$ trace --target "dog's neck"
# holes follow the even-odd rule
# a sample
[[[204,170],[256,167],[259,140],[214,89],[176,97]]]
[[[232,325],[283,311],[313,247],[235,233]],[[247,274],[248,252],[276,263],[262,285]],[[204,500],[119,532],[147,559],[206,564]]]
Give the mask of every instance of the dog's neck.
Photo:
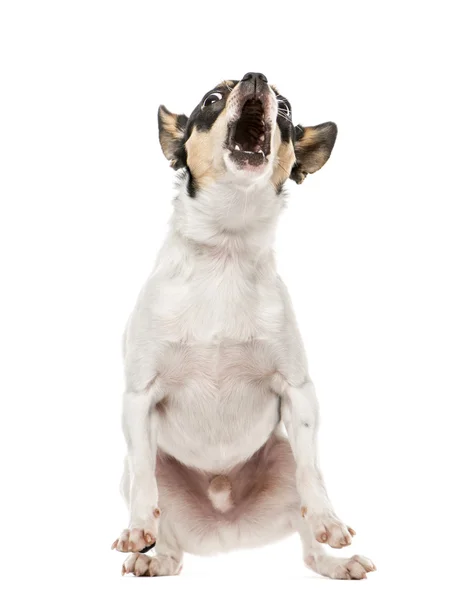
[[[253,185],[239,185],[227,177],[225,180],[211,184],[207,189],[197,191],[193,198],[187,193],[187,183],[183,182],[174,203],[174,212],[171,224],[172,233],[179,236],[192,246],[197,247],[199,252],[228,253],[237,257],[246,256],[251,260],[272,252],[278,217],[284,205],[283,195],[277,195],[275,188],[268,182],[260,182]]]

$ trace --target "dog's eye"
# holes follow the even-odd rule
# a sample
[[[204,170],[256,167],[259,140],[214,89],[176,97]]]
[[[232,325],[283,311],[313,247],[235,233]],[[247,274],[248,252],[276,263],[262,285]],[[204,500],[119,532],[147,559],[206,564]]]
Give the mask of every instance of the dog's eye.
[[[290,116],[291,112],[291,111],[290,107],[286,101],[282,99],[278,99],[278,105],[279,113],[283,116]]]
[[[224,98],[222,94],[218,92],[215,92],[211,94],[204,100],[203,107],[209,106],[221,99]]]

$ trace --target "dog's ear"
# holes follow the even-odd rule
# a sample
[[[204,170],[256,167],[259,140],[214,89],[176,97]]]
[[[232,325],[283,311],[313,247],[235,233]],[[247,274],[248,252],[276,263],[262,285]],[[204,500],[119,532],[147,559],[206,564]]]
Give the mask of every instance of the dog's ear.
[[[337,135],[337,127],[335,123],[327,122],[313,127],[303,127],[299,125],[295,127],[295,148],[296,162],[289,177],[299,184],[303,182],[307,174],[313,173],[320,169],[327,161],[332,151]]]
[[[169,112],[165,106],[162,105],[159,107],[158,114],[159,138],[162,150],[166,158],[170,161],[170,165],[176,170],[186,166],[186,154],[183,141],[188,119],[186,115],[182,114],[179,115]]]

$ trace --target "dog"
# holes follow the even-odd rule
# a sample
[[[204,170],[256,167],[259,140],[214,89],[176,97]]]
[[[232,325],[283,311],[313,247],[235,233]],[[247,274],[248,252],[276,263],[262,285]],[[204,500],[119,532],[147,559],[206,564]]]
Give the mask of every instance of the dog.
[[[260,73],[248,73],[240,80],[227,80],[208,91],[190,115],[174,114],[161,105],[158,114],[160,144],[172,168],[181,172],[169,233],[126,327],[124,345],[126,388],[123,400],[123,430],[128,448],[121,488],[129,508],[129,523],[111,547],[128,554],[121,571],[139,576],[179,575],[184,552],[202,555],[260,546],[298,532],[302,542],[304,563],[320,575],[340,579],[363,579],[376,566],[362,555],[339,559],[325,553],[325,543],[336,549],[349,545],[355,532],[335,515],[318,466],[316,443],[318,404],[314,386],[309,376],[304,349],[286,287],[276,272],[273,248],[277,220],[284,205],[284,186],[289,178],[299,184],[327,163],[337,136],[337,126],[330,121],[314,127],[293,126],[291,103]]]

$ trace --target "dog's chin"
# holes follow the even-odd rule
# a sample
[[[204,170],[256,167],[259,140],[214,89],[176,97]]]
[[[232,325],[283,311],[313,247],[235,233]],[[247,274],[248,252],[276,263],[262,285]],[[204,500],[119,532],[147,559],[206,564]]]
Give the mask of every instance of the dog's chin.
[[[252,180],[261,178],[267,174],[269,170],[270,160],[270,155],[266,157],[263,153],[252,153],[235,150],[227,150],[224,155],[225,163],[228,171],[239,179]]]

